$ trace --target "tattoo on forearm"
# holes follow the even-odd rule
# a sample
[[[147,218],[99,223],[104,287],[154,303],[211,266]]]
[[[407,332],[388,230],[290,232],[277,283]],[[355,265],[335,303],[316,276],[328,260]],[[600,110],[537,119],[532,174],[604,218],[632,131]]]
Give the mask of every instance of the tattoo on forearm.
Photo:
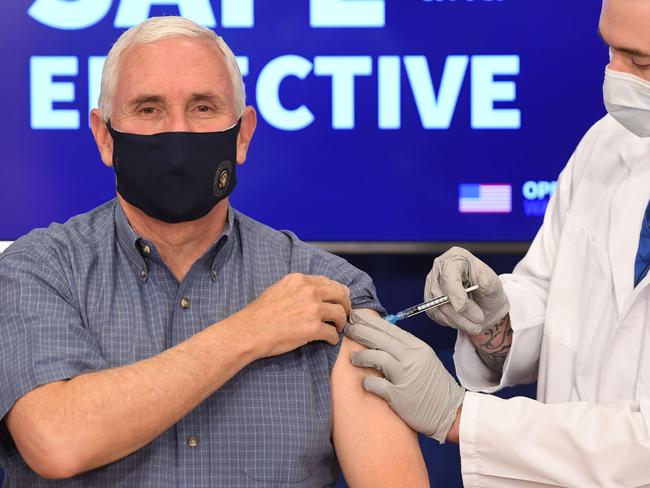
[[[471,338],[475,345],[477,353],[486,366],[491,370],[502,375],[504,365],[512,344],[512,330],[508,313],[503,319],[480,335]]]

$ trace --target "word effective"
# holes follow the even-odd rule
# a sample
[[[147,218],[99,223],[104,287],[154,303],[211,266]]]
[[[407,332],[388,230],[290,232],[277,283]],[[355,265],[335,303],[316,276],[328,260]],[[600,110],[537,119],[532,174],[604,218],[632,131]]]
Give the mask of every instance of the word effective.
[[[249,58],[244,56],[237,58],[243,75],[254,88],[256,106],[261,116],[272,126],[280,130],[295,131],[307,128],[322,114],[316,114],[305,104],[292,108],[286,107],[281,97],[281,84],[289,78],[304,80],[311,76],[331,78],[331,124],[333,129],[355,129],[355,84],[358,77],[375,77],[377,86],[376,112],[378,129],[398,129],[402,126],[403,77],[402,67],[423,128],[443,130],[450,128],[463,87],[468,86],[470,102],[470,124],[472,129],[519,129],[521,125],[521,111],[512,105],[516,100],[516,80],[505,78],[519,75],[520,60],[518,55],[450,55],[445,58],[440,81],[434,85],[431,74],[430,59],[423,55],[399,56],[316,56],[312,60],[296,55],[282,55],[271,60],[253,77],[249,76]],[[76,96],[79,80],[79,58],[74,56],[32,56],[30,62],[31,126],[35,129],[80,129],[81,111]],[[90,57],[87,61],[88,109],[96,107],[104,57]]]

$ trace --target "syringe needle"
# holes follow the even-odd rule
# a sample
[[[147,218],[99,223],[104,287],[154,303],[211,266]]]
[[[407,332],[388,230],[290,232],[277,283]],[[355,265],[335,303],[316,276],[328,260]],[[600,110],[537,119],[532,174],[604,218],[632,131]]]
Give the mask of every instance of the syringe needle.
[[[428,310],[444,305],[450,301],[448,295],[443,295],[414,306],[392,315],[388,315],[384,317],[385,320],[394,324],[403,319],[408,318]],[[466,294],[478,289],[478,285],[474,285],[465,289]]]

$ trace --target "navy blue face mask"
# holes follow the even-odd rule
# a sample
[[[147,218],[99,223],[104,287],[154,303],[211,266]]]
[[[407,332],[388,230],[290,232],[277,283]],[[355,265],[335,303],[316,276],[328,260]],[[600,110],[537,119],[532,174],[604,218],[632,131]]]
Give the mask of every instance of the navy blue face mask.
[[[116,131],[108,121],[108,129],[113,139],[113,165],[117,178],[117,192],[128,202],[141,210],[150,217],[169,223],[176,223],[194,220],[205,216],[222,200],[230,195],[236,184],[236,165],[237,137],[241,123],[240,119],[235,126],[224,131],[203,133],[193,132],[172,132],[149,135],[132,134]]]

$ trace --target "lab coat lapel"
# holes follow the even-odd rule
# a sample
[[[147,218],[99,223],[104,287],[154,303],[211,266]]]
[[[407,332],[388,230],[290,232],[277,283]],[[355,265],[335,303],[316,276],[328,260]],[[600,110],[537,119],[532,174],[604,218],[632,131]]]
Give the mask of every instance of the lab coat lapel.
[[[612,272],[619,318],[623,313],[628,300],[633,293],[634,266],[639,240],[641,225],[650,194],[650,162],[647,158],[649,142],[639,138],[623,148],[620,154],[624,164],[628,166],[629,174],[621,183],[614,193],[611,208],[611,227],[609,237],[609,256]]]

